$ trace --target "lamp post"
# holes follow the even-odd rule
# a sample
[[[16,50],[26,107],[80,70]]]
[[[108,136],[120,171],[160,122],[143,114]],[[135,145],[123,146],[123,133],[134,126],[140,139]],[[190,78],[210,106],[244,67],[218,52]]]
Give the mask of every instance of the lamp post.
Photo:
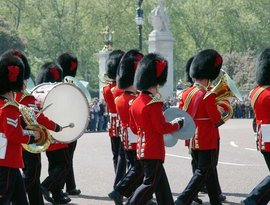
[[[143,0],[138,0],[138,8],[136,10],[136,14],[135,21],[138,27],[139,34],[138,32],[139,40],[139,50],[142,50],[142,27],[144,23],[143,13],[143,9],[141,7]]]
[[[109,26],[106,26],[105,30],[102,32],[100,33],[103,35],[104,41],[104,46],[102,50],[105,51],[110,51],[112,50],[112,46],[113,42],[112,43],[113,33],[115,32],[111,31],[111,30]]]

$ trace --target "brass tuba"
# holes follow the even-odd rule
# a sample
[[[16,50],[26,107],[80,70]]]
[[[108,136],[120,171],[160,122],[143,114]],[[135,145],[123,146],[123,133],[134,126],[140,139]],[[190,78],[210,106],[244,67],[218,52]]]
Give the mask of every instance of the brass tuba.
[[[47,150],[51,143],[51,135],[50,135],[48,130],[43,126],[37,123],[36,116],[34,111],[33,108],[28,107],[21,104],[19,104],[19,109],[23,118],[23,119],[27,126],[26,129],[34,131],[38,131],[40,133],[41,139],[38,143],[30,144],[22,144],[22,145],[26,151],[33,153],[39,153],[44,151]]]
[[[233,115],[233,109],[228,100],[229,97],[234,97],[242,101],[242,97],[234,82],[227,73],[223,70],[221,70],[222,73],[219,81],[215,87],[211,89],[210,93],[205,96],[206,97],[211,93],[215,93],[216,95],[216,101],[217,105],[223,105],[228,108],[228,112],[223,118],[224,121],[226,121],[230,119]]]

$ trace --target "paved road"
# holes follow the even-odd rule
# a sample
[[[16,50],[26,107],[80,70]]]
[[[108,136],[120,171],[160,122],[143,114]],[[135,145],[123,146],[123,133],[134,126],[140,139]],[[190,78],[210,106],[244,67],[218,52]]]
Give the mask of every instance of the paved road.
[[[240,202],[252,189],[259,182],[269,173],[263,159],[262,155],[255,150],[255,142],[251,125],[251,120],[244,119],[240,120],[232,119],[220,128],[221,140],[221,148],[218,169],[221,187],[224,193],[227,197],[227,202],[223,204],[240,204]],[[107,133],[86,133],[79,139],[74,160],[74,169],[76,176],[77,187],[82,190],[82,195],[76,197],[72,197],[72,201],[69,205],[113,205],[114,203],[109,199],[107,195],[112,189],[114,175],[113,171],[112,156],[110,149],[110,143]],[[179,141],[175,146],[166,150],[166,158],[165,167],[173,194],[174,198],[183,190],[192,176],[191,172],[190,157],[188,153],[187,148],[183,146],[183,141]],[[47,159],[44,153],[42,155],[43,164],[42,179],[47,173]],[[200,196],[206,204],[209,204],[208,196],[203,194]]]

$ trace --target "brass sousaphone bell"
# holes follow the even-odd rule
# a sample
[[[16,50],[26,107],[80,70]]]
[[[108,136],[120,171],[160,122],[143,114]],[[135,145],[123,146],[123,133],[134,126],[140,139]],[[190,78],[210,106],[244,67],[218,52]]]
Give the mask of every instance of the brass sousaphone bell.
[[[164,136],[164,142],[166,147],[171,147],[175,145],[177,143],[178,139],[184,140],[189,139],[193,137],[195,132],[195,125],[194,121],[190,115],[186,112],[176,107],[171,107],[164,111],[164,116],[167,122],[169,122],[175,119],[176,118],[183,117],[184,119],[184,124],[182,128],[172,133],[166,134]]]
[[[233,108],[230,104],[229,102],[225,102],[230,98],[228,97],[234,97],[242,101],[242,97],[234,82],[227,73],[223,70],[221,70],[222,73],[219,81],[215,87],[211,89],[211,91],[207,94],[206,94],[204,98],[206,98],[209,94],[214,93],[216,94],[216,104],[219,105],[223,105],[228,108],[228,112],[223,118],[224,121],[226,121],[230,119],[233,115]]]

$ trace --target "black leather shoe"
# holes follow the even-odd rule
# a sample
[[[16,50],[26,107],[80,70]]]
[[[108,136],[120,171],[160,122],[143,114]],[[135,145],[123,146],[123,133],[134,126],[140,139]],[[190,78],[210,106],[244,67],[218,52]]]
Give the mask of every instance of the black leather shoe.
[[[148,200],[146,205],[157,205],[157,203],[153,198],[149,200]]]
[[[241,205],[257,205],[257,204],[254,200],[247,198],[241,201]]]
[[[119,192],[118,192],[114,190],[115,191],[113,191],[107,195],[111,198],[109,199],[112,199],[115,203],[115,205],[123,205],[122,201],[122,197]]]
[[[200,198],[196,197],[193,201],[194,202],[197,204],[203,204],[203,202]]]
[[[50,195],[50,193],[48,189],[42,185],[40,185],[41,191],[45,199],[46,200],[51,203],[53,203],[54,200],[53,199]]]
[[[222,203],[223,202],[226,200],[226,196],[222,194],[219,195],[219,199]]]
[[[69,195],[80,195],[81,194],[81,190],[79,189],[75,189],[71,190],[68,190],[65,192]]]
[[[59,198],[54,198],[54,200],[53,204],[67,204],[72,200],[68,197],[63,196]]]
[[[180,199],[176,199],[175,201],[175,205],[185,205]]]

